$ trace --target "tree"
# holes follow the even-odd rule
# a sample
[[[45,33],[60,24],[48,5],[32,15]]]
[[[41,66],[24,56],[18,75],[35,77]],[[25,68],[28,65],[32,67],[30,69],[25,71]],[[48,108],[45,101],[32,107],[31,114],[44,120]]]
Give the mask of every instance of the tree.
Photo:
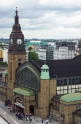
[[[31,52],[31,50],[28,54],[28,60],[38,60],[39,58],[37,53],[35,52]]]
[[[0,48],[4,49],[3,48],[5,47],[1,44],[3,43],[0,43]]]
[[[32,49],[31,45],[29,48],[28,46],[28,50],[32,50]]]
[[[0,65],[7,65],[7,63],[5,62],[0,62]]]

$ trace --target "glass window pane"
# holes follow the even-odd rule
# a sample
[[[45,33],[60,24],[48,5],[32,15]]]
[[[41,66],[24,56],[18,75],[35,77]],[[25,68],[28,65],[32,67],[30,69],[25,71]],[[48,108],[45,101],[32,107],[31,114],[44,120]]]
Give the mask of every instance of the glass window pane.
[[[75,89],[72,89],[72,93],[75,93]]]
[[[72,85],[72,88],[75,88],[75,85]]]
[[[81,91],[81,87],[80,86],[79,91]]]
[[[63,86],[63,79],[61,79],[61,86]]]
[[[57,87],[57,90],[60,90],[60,87]]]
[[[78,88],[78,85],[76,85],[76,88]]]
[[[71,79],[69,79],[69,85],[71,85]]]
[[[63,94],[63,90],[61,90],[61,94]]]
[[[67,79],[64,79],[64,84],[66,87],[67,83]]]
[[[71,89],[71,85],[67,86],[70,88],[68,89]]]
[[[81,78],[79,78],[79,84],[81,84]]]
[[[67,94],[67,90],[64,90],[64,94]]]
[[[61,86],[61,90],[62,89],[65,87]]]
[[[57,80],[57,86],[60,86],[60,80]]]
[[[72,83],[74,86],[75,82],[75,78],[72,78]]]
[[[60,93],[60,91],[57,91],[57,95],[61,94]]]
[[[78,78],[76,78],[76,84],[78,84]]]
[[[64,86],[64,89],[67,89],[67,86]]]
[[[71,90],[69,90],[69,93],[71,93]]]

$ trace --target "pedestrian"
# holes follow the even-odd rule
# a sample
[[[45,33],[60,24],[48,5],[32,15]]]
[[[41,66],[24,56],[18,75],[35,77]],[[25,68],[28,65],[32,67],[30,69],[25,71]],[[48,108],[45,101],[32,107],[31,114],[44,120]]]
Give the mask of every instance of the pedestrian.
[[[27,122],[29,120],[28,115],[26,119],[27,119]]]
[[[43,118],[42,120],[42,124],[43,124]]]
[[[30,122],[32,122],[32,119],[30,119]]]

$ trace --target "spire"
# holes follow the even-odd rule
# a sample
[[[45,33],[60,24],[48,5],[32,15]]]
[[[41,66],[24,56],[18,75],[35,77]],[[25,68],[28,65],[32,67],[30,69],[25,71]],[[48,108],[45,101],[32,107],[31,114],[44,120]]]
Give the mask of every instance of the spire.
[[[18,15],[17,6],[16,9],[15,14],[16,12],[15,19],[15,24],[16,24],[20,23],[18,21],[18,17],[19,19]]]
[[[18,14],[17,7],[16,8],[14,20],[15,20],[13,27],[13,32],[14,30],[17,31],[21,31],[21,28],[19,22],[19,18]]]
[[[44,61],[45,66],[46,65],[46,61]]]
[[[12,32],[14,31],[18,31],[16,32],[20,31],[21,33],[21,28],[19,23],[19,19],[17,7],[16,8],[14,20],[14,24],[12,28]]]
[[[16,14],[17,16],[18,11],[17,10],[17,6],[16,8],[16,12],[15,10]]]

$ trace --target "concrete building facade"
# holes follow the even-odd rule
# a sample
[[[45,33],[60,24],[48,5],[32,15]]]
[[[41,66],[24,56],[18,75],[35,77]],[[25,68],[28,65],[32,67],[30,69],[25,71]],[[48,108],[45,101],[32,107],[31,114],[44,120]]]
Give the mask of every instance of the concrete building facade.
[[[70,59],[74,58],[76,52],[75,43],[73,42],[57,42],[54,48],[54,60],[63,59]]]

